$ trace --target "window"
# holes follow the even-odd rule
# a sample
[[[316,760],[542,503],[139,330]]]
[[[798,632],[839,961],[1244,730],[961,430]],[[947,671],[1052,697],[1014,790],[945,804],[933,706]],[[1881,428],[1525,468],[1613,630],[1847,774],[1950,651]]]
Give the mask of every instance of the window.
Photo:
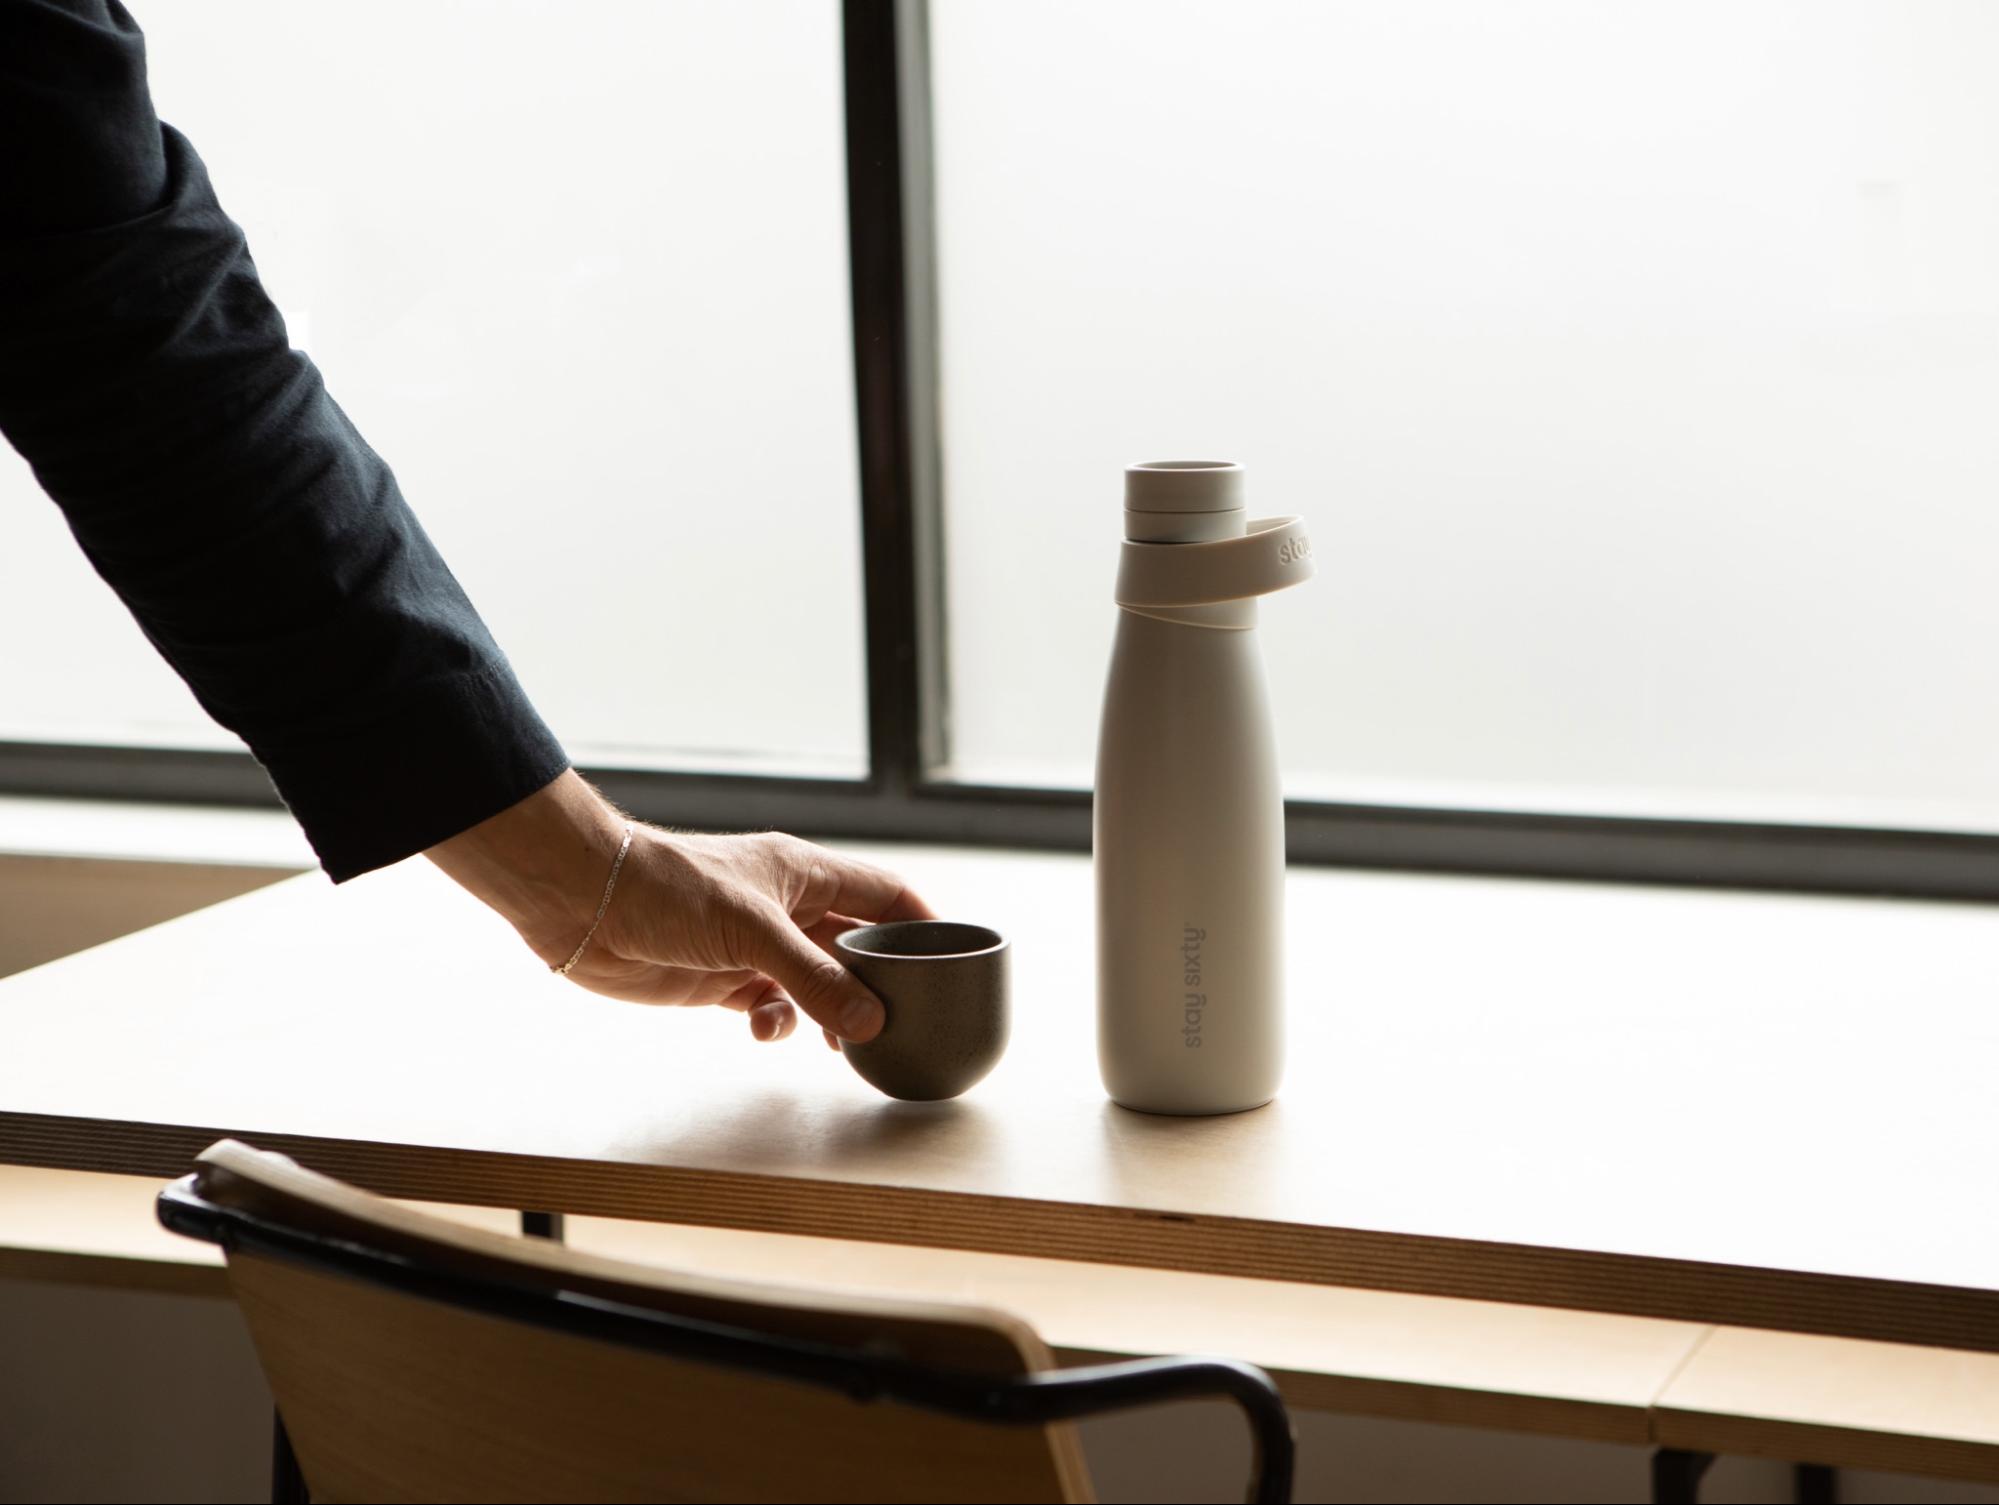
[[[1085,846],[1097,701],[1112,621],[1120,468],[1130,460],[1217,453],[1246,461],[1256,511],[1311,517],[1321,577],[1262,607],[1289,787],[1292,853],[1305,860],[1999,897],[1999,508],[1999,103],[1999,17],[1977,5],[1402,3],[848,0],[845,5],[652,4],[278,7],[208,0],[148,14],[160,110],[197,141],[304,345],[385,456],[561,734],[620,799],[653,818],[863,835]],[[0,663],[0,788],[269,799],[243,755],[222,751],[14,469],[0,474],[0,634],[60,648]]]
[[[157,109],[201,151],[291,330],[400,483],[571,753],[591,763],[866,774],[859,547],[837,12],[823,4],[625,3],[409,6],[384,0],[303,6],[203,0],[140,7]],[[0,657],[0,736],[72,742],[229,746],[95,578],[16,456],[0,478],[0,639],[57,646]]]
[[[1263,603],[1265,645],[1292,794],[1355,803],[1999,830],[1999,95],[1999,11],[1966,6],[1283,3],[1165,5],[1146,0],[933,6],[932,36],[954,771],[977,781],[1088,785],[1124,461],[1212,453],[1246,461],[1253,513],[1303,512],[1313,524],[1320,579]]]

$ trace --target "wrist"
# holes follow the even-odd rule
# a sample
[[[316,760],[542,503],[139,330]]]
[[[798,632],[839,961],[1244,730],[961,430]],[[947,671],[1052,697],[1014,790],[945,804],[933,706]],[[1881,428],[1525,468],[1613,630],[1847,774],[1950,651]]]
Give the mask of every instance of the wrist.
[[[529,797],[427,851],[426,855],[456,881],[508,920],[536,954],[553,967],[566,960],[591,926],[627,821],[572,769]]]

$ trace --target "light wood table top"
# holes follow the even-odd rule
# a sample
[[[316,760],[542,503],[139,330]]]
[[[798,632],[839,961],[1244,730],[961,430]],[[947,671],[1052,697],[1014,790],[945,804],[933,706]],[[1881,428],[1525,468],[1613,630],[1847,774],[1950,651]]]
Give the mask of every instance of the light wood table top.
[[[0,983],[0,1160],[166,1176],[224,1130],[391,1195],[1047,1256],[1999,1350],[1999,1213],[1987,1192],[1999,1142],[1992,1084],[1999,1061],[1999,910],[1958,906],[1299,870],[1291,883],[1293,1061],[1287,1089],[1272,1107],[1224,1119],[1174,1120],[1131,1114],[1104,1101],[1094,1070],[1088,863],[1075,857],[878,849],[945,913],[998,926],[1015,940],[1016,1031],[1007,1061],[965,1100],[922,1108],[881,1100],[812,1039],[759,1048],[736,1017],[615,1005],[550,979],[501,923],[420,863],[333,888],[307,875]]]

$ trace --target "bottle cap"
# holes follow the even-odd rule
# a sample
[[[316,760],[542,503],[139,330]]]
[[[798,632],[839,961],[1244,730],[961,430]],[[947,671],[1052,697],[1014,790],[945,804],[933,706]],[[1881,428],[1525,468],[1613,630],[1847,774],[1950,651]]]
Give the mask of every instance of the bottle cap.
[[[1243,467],[1232,462],[1194,460],[1147,462],[1126,467],[1124,509],[1133,512],[1168,513],[1208,513],[1240,510],[1244,505]]]

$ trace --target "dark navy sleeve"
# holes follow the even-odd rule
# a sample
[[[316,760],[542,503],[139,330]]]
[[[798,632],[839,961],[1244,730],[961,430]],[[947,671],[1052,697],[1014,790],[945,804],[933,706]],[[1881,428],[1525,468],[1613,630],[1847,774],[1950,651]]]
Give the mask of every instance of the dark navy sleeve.
[[[413,854],[502,810],[559,776],[568,760],[378,457],[329,395],[313,362],[289,347],[282,319],[262,288],[241,230],[222,210],[193,146],[153,114],[140,32],[116,0],[0,0],[0,430],[29,463],[95,567],[214,718],[249,744],[336,882]]]

